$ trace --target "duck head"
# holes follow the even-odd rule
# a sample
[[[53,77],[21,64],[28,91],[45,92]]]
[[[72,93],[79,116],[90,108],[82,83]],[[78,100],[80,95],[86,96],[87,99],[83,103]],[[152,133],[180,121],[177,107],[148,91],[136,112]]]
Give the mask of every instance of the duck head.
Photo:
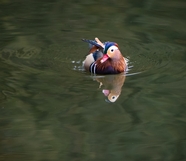
[[[116,61],[121,59],[121,57],[123,57],[118,47],[118,44],[113,42],[107,42],[106,41],[105,46],[103,51],[104,55],[101,60],[100,62],[103,63],[107,60],[109,59],[116,60]]]

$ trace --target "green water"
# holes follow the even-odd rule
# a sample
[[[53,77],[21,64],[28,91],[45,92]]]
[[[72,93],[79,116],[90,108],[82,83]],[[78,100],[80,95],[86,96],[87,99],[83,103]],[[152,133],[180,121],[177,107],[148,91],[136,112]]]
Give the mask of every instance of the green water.
[[[2,0],[0,4],[0,104],[0,161],[18,161],[22,160],[45,161],[65,160],[84,161],[93,160],[97,161],[104,160],[113,161],[117,160],[138,161],[186,161],[186,103],[185,99],[186,83],[186,2],[182,0],[175,1],[171,0],[116,1],[87,1],[83,0],[79,1],[45,0],[46,1]],[[119,77],[94,77],[82,70],[81,64],[88,51],[88,45],[80,40],[84,38],[93,39],[98,36],[102,41],[113,41],[117,42],[124,56],[129,59],[129,71],[121,82]],[[104,95],[102,90],[113,87],[120,91],[120,95],[114,103],[109,103]],[[117,82],[101,86],[99,81]]]

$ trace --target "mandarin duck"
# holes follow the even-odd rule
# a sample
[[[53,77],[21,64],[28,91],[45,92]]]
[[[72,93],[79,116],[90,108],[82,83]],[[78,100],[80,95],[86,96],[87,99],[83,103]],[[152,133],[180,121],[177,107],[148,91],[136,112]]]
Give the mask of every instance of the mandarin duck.
[[[83,65],[86,71],[88,71],[94,74],[118,74],[126,71],[127,67],[127,62],[123,56],[120,51],[117,43],[113,42],[107,42],[103,43],[97,38],[94,40],[81,39],[85,42],[88,42],[90,47],[89,54],[88,54],[83,62]]]
[[[122,87],[124,83],[125,79],[125,75],[121,74],[117,74],[119,75],[109,75],[102,77],[97,77],[96,75],[95,80],[100,83],[99,87],[100,89],[103,85],[104,87],[102,91],[103,94],[107,97],[106,101],[108,102],[112,102],[112,103],[116,101],[120,95],[121,93]]]

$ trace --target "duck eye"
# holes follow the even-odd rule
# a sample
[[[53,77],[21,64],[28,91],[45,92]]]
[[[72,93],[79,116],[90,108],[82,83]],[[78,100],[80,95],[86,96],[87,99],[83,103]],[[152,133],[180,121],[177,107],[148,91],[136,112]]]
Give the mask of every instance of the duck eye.
[[[112,99],[115,99],[115,96],[112,96]]]
[[[119,48],[115,46],[112,46],[110,49],[111,54],[112,53]]]

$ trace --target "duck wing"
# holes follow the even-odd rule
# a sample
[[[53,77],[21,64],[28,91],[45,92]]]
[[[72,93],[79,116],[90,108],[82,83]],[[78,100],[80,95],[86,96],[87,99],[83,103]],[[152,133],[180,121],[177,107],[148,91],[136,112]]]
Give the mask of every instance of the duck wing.
[[[82,39],[82,41],[86,42],[97,47],[101,49],[103,49],[103,47],[99,44],[98,43],[98,42],[94,40]]]

